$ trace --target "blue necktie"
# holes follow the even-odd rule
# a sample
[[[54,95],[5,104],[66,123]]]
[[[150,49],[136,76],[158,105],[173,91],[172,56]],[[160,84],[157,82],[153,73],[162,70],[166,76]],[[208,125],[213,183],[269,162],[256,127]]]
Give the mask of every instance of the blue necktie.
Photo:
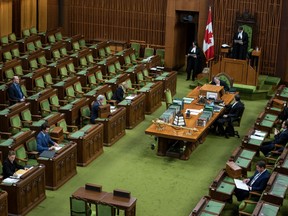
[[[23,94],[22,93],[19,85],[17,84],[16,83],[16,88],[21,99],[23,98]]]

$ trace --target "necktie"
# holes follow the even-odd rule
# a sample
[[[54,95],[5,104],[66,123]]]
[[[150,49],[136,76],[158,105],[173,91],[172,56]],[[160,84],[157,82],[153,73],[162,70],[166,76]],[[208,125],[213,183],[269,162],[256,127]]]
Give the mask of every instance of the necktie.
[[[16,88],[21,99],[23,98],[23,96],[19,85],[17,84],[16,83]]]
[[[250,184],[250,186],[252,186],[262,173],[259,173],[255,175]]]

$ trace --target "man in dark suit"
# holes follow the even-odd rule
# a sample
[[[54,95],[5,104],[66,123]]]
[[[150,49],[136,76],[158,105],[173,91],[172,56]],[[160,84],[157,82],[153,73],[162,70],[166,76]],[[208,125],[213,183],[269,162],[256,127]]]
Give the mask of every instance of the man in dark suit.
[[[16,155],[15,151],[9,151],[8,154],[8,158],[4,161],[2,169],[3,171],[3,177],[4,179],[14,175],[15,172],[20,169],[24,169],[25,168],[21,165],[20,165],[15,161]]]
[[[25,100],[25,97],[23,93],[20,85],[19,84],[19,78],[18,76],[14,76],[13,79],[13,83],[9,86],[8,90],[8,94],[10,103],[10,105],[12,105],[18,102],[21,102]]]
[[[194,81],[197,75],[197,74],[201,73],[202,64],[201,59],[201,52],[198,46],[197,42],[193,42],[192,45],[192,47],[190,47],[187,56],[187,69],[186,67],[187,79],[185,80],[190,80],[191,75],[191,71],[193,70],[192,75],[192,80]]]
[[[234,120],[239,117],[244,108],[244,104],[242,103],[240,99],[241,99],[239,94],[236,94],[234,98],[235,100],[235,102],[226,106],[226,111],[224,115],[216,120],[215,124],[214,124],[216,132],[220,135],[224,135],[225,133],[223,124],[228,123],[226,130],[227,133],[231,133],[232,134],[231,130],[234,130],[232,123],[233,121]],[[217,130],[218,128],[218,132]]]
[[[238,201],[241,201],[244,200],[244,199],[249,197],[249,191],[255,191],[255,192],[259,192],[262,193],[264,189],[266,188],[267,185],[267,183],[270,177],[270,173],[266,170],[266,165],[264,161],[258,161],[256,165],[256,170],[254,174],[252,177],[243,180],[244,183],[247,184],[248,188],[249,188],[249,191],[236,188],[234,192],[235,192],[235,196],[236,196]]]
[[[271,151],[275,149],[275,144],[278,144],[283,146],[283,147],[287,144],[288,140],[288,129],[287,131],[288,125],[288,120],[287,120],[282,123],[282,129],[281,133],[278,129],[275,128],[274,133],[274,140],[266,142],[264,142],[260,148],[260,151],[266,156],[268,156],[269,155]]]
[[[224,81],[220,79],[220,78],[215,76],[212,81],[211,84],[214,85],[219,86],[223,86],[225,91],[229,91],[229,87],[227,83]]]
[[[99,118],[98,117],[99,106],[100,106],[104,105],[102,104],[105,98],[105,96],[103,95],[98,95],[97,99],[94,102],[92,106],[90,121],[93,124],[95,124],[95,119]]]
[[[46,150],[52,150],[56,148],[54,147],[59,145],[58,144],[52,140],[49,134],[48,133],[50,128],[48,124],[46,123],[45,123],[41,125],[41,130],[37,136],[36,140],[37,142],[37,150],[40,154],[41,153]]]
[[[243,27],[241,25],[238,29],[238,32],[234,34],[233,41],[232,58],[238,59],[242,59],[245,60],[247,56],[248,43],[249,39],[248,40],[248,35],[247,33],[243,31]]]
[[[127,87],[127,86],[126,82],[124,82],[120,84],[114,93],[111,99],[114,100],[118,101],[116,102],[118,103],[122,101],[124,99]]]

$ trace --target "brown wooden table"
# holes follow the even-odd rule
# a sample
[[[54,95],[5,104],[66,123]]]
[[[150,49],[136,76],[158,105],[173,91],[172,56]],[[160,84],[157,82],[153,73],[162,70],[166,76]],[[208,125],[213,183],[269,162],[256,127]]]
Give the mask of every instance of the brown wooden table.
[[[175,143],[175,141],[184,141],[182,145],[185,145],[185,150],[182,155],[176,155],[181,159],[188,160],[192,152],[197,146],[199,143],[203,143],[208,133],[208,129],[224,110],[223,108],[220,113],[214,113],[213,115],[207,123],[205,127],[197,126],[197,120],[199,116],[193,116],[189,119],[185,119],[186,123],[186,127],[190,129],[176,129],[174,127],[167,125],[164,126],[164,129],[159,130],[156,124],[153,124],[146,129],[144,133],[158,137],[158,146],[157,155],[161,156],[165,156],[167,151],[171,145]],[[199,93],[199,89],[197,88],[190,92],[187,96],[195,98],[195,100],[190,104],[185,104],[183,112],[184,113],[186,109],[203,109],[203,105],[198,105],[197,100]],[[231,103],[234,98],[234,94],[227,94],[222,95],[222,100],[227,104]],[[197,131],[194,131],[193,128],[197,128]]]
[[[39,163],[44,164],[46,168],[45,172],[46,184],[46,189],[55,190],[56,190],[75,175],[77,174],[76,165],[77,167],[77,144],[72,142],[68,144],[67,144],[61,149],[57,152],[56,153],[54,157],[50,159],[44,158],[39,157],[37,160]]]
[[[126,109],[126,127],[127,129],[131,129],[133,128],[145,119],[145,94],[141,93],[137,95],[132,99],[130,101],[129,99],[125,99],[119,103],[118,102],[117,107],[125,107]]]
[[[12,184],[3,184],[3,181],[0,185],[0,188],[4,190],[8,193],[8,211],[9,215],[24,215],[26,214],[35,207],[46,198],[45,189],[45,166],[40,165],[35,167],[34,167],[26,173],[20,177],[20,180],[16,183]]]

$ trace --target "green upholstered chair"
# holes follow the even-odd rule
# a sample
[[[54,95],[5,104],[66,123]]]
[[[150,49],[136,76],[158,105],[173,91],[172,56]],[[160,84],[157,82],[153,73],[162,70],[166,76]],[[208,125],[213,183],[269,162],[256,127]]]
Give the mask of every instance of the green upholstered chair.
[[[82,97],[84,94],[80,81],[78,81],[73,84],[74,88],[74,90],[76,94],[77,97]]]
[[[43,48],[41,40],[39,39],[40,40],[36,40],[34,43],[36,48],[39,49]]]
[[[46,73],[43,75],[44,83],[45,81],[45,86],[48,87],[54,84],[53,81],[52,77],[50,73]]]
[[[119,61],[115,61],[114,64],[117,72],[120,73],[125,71],[121,68],[121,65]]]
[[[93,89],[97,87],[98,86],[97,81],[95,75],[96,74],[90,74],[87,76],[90,88]]]
[[[154,80],[153,77],[151,77],[147,68],[144,68],[142,72],[143,72],[144,78],[145,80],[152,81]]]
[[[29,30],[31,35],[32,34],[37,34],[38,32],[35,26],[31,27]]]
[[[60,75],[61,79],[63,79],[69,77],[67,68],[65,67],[67,66],[62,66],[64,67],[60,67],[59,70]]]
[[[110,64],[109,66],[108,64],[108,72],[110,76],[116,76],[117,74],[116,72],[116,68],[114,64]]]
[[[43,66],[47,66],[47,61],[45,56],[43,55],[44,56],[40,56],[39,55],[38,60],[39,65]]]
[[[108,56],[112,55],[111,49],[110,46],[106,46],[105,49],[106,55]]]
[[[78,41],[72,43],[73,51],[76,52],[80,50],[80,45]]]
[[[136,59],[135,60],[140,57],[140,53],[141,45],[140,43],[133,42],[129,43],[131,44],[131,46],[135,51],[135,55]]]
[[[68,56],[67,49],[65,47],[61,47],[63,48],[60,48],[60,52],[62,57],[64,57]]]
[[[39,154],[39,152],[37,150],[37,142],[35,137],[31,137],[30,139],[25,142],[25,144],[27,151],[26,153],[28,154],[28,159],[29,157],[32,158],[38,158]]]
[[[21,84],[20,86],[23,93],[26,98],[28,97],[27,90],[25,84]]]
[[[248,49],[247,47],[248,52],[250,52],[254,49],[251,50],[252,46],[252,44],[253,30],[251,26],[244,24],[246,25],[242,25],[244,32],[246,32],[248,36]]]
[[[161,58],[161,66],[164,66],[165,60],[165,49],[156,49],[156,55],[159,55]]]
[[[65,89],[66,95],[65,99],[69,101],[67,102],[71,102],[74,101],[76,97],[74,89],[72,85],[70,86],[69,86]]]
[[[131,61],[133,64],[137,64],[138,62],[137,58],[135,53],[131,53],[130,56]]]
[[[62,41],[63,39],[62,33],[59,31],[60,32],[56,32],[55,35],[57,41]]]
[[[24,126],[29,127],[32,123],[33,122],[32,119],[32,115],[30,111],[30,109],[26,109],[22,111],[21,112],[21,116],[22,122]]]
[[[23,70],[22,65],[16,65],[14,68],[15,75],[20,76],[18,77],[22,77],[24,74],[23,75]]]
[[[66,137],[69,136],[70,132],[69,132],[68,128],[71,128],[70,131],[73,132],[78,130],[78,127],[76,126],[71,125],[67,125],[66,120],[64,119],[62,119],[57,122],[57,126],[62,128],[63,129],[63,133],[64,133]]]
[[[15,58],[19,58],[20,56],[20,52],[18,48],[13,48],[15,49],[11,49],[11,53],[14,59]]]
[[[110,89],[106,91],[105,94],[106,98],[106,102],[114,106],[116,106],[117,102],[116,100],[112,100],[113,93],[111,89]]]
[[[249,198],[242,201],[239,206],[239,216],[246,215],[252,215],[253,212],[256,206],[259,199],[261,199],[261,194],[260,194],[256,192],[250,191],[250,195]]]
[[[111,206],[107,205],[97,204],[96,207],[97,210],[96,211],[99,216],[101,215],[102,216],[102,215],[105,216],[118,215],[122,215],[122,212],[121,212],[118,214],[119,209],[117,209],[117,213],[115,212],[116,208],[114,208]]]
[[[154,48],[148,47],[146,47],[144,51],[144,58],[146,58],[154,55]]]
[[[90,123],[90,115],[91,117],[90,107],[87,105],[84,106],[80,108],[81,118],[81,122],[82,128],[85,124],[86,125]]]
[[[12,80],[14,75],[14,72],[12,68],[8,68],[10,69],[5,70],[5,80],[8,81]]]
[[[53,58],[55,61],[56,61],[61,58],[61,55],[59,50],[57,49],[52,52]]]
[[[138,71],[136,75],[137,79],[137,85],[138,83],[140,87],[142,87],[146,85],[146,84],[150,82],[151,81],[145,80],[143,73],[141,72],[143,71]]]
[[[3,57],[5,61],[9,61],[12,60],[12,55],[10,51],[7,51],[3,53]]]
[[[88,63],[85,57],[82,57],[79,59],[80,63],[80,67],[85,68],[86,68],[88,67]]]
[[[54,111],[58,111],[60,107],[59,99],[57,94],[52,95],[50,98],[49,98],[51,110]]]
[[[127,56],[124,56],[124,60],[125,64],[124,67],[129,67],[133,66],[131,59],[129,55],[125,55]]]
[[[52,34],[48,36],[48,40],[50,44],[54,44],[56,41],[56,39],[54,35]]]
[[[91,64],[95,64],[97,62],[95,62],[93,57],[92,54],[88,54],[87,56],[86,54],[86,59],[89,65]]]
[[[9,40],[7,35],[3,36],[1,38],[1,44],[4,45],[9,43]]]
[[[228,85],[229,89],[233,87],[234,79],[227,74],[223,72],[220,73],[215,76],[220,78],[219,79],[223,81]]]
[[[26,150],[23,144],[21,144],[21,145],[17,147],[14,149],[16,156],[15,160],[16,158],[16,160],[19,164],[24,166],[27,165],[28,160],[28,156],[26,152]]]
[[[31,36],[29,29],[24,29],[22,32],[22,36],[25,38]]]
[[[78,199],[71,197],[70,198],[70,215],[73,216],[95,216],[96,214],[96,212],[91,210],[90,205],[89,207],[88,203],[83,200]],[[98,214],[97,214],[97,215],[101,216]]]
[[[40,68],[39,67],[36,59],[31,59],[29,62],[30,69],[33,70]]]
[[[36,91],[38,92],[44,90],[46,88],[45,85],[44,81],[42,76],[35,78],[35,83]]]
[[[9,40],[13,42],[16,42],[17,38],[15,34],[16,33],[12,33],[8,35]]]
[[[106,53],[104,48],[100,48],[98,52],[100,60],[101,59],[107,58],[106,57]]]
[[[86,46],[86,42],[84,38],[83,38],[79,40],[79,44],[81,48],[87,47]]]
[[[50,108],[50,104],[48,100],[49,99],[45,99],[40,102],[41,115],[44,117],[48,116],[51,112],[52,112]]]
[[[9,131],[13,134],[15,134],[21,131],[22,129],[22,124],[19,114],[17,114],[11,117],[10,118],[10,123],[11,131]]]
[[[168,109],[168,108],[173,102],[172,93],[171,95],[171,90],[167,88],[164,92],[165,94],[166,109]]]
[[[31,42],[27,43],[26,47],[27,45],[27,50],[28,52],[32,52],[36,51],[36,48],[33,42]]]
[[[95,75],[97,83],[105,83],[107,80],[103,78],[103,75],[101,70],[97,70],[95,73]]]
[[[126,80],[125,79],[126,85],[126,90],[128,94],[137,94],[137,92],[135,88],[134,88],[130,78]]]
[[[76,72],[73,62],[71,62],[67,64],[67,68],[69,72],[69,75],[75,75],[76,73]]]

